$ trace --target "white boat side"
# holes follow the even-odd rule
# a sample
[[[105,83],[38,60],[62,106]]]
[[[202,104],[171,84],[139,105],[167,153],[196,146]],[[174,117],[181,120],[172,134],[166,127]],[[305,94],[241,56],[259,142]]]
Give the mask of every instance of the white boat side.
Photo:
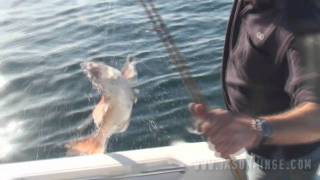
[[[235,180],[230,170],[229,164],[226,160],[216,157],[212,151],[208,147],[207,143],[185,143],[171,146],[111,153],[110,154],[89,156],[73,157],[25,162],[0,165],[0,180],[16,179],[31,180],[61,180],[69,179],[82,180],[86,179],[95,180],[109,179],[140,180],[211,180],[215,179],[220,180]],[[237,162],[237,166],[244,173],[246,165],[245,163],[246,153],[243,153],[235,157]]]

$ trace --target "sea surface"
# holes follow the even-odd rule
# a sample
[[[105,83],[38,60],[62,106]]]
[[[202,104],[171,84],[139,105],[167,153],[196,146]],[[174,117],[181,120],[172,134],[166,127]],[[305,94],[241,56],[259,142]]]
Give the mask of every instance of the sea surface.
[[[191,102],[191,98],[183,86],[181,78],[170,61],[164,47],[155,32],[142,7],[136,0],[0,0],[0,163],[4,163],[65,157],[64,145],[77,139],[88,135],[94,131],[91,112],[100,97],[81,71],[79,63],[92,60],[102,62],[120,68],[128,55],[135,56],[137,60],[138,79],[134,87],[139,90],[138,101],[134,107],[129,128],[125,133],[113,135],[105,153],[112,152],[172,145],[183,142],[195,142],[202,141],[202,137],[188,132],[192,119],[186,105]],[[211,107],[224,107],[221,90],[220,72],[225,30],[233,0],[154,0],[155,4],[182,53],[187,60],[190,72],[200,87]]]

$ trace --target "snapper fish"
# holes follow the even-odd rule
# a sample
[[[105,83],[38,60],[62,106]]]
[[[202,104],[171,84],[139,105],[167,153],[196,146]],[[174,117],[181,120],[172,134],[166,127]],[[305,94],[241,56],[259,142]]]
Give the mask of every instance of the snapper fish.
[[[128,57],[126,62],[121,71],[115,68],[105,64],[96,62],[86,62],[80,64],[81,68],[91,82],[94,88],[102,95],[100,100],[92,112],[92,116],[97,129],[93,135],[81,140],[76,141],[66,145],[67,151],[67,155],[80,155],[103,154],[107,146],[109,138],[114,134],[121,133],[127,130],[130,122],[130,118],[133,106],[136,101],[135,92],[131,85],[131,81],[137,77],[137,72],[135,66],[135,62],[132,57]]]

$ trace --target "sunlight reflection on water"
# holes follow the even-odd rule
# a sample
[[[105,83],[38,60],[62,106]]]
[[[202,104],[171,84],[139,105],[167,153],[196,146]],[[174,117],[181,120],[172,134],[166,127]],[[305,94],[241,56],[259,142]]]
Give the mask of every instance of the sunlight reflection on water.
[[[22,131],[22,124],[21,122],[17,122],[13,121],[1,128],[0,129],[0,158],[4,158],[8,156],[9,154],[13,152],[13,151],[16,147],[15,146],[14,141],[17,137],[21,135]]]
[[[3,76],[0,75],[0,88],[1,90],[3,86],[4,88],[4,84],[5,85],[7,81],[6,80]]]

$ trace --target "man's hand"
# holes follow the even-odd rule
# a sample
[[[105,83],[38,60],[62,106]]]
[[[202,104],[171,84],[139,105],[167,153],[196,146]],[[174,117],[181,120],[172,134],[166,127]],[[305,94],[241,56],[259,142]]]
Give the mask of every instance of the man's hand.
[[[197,129],[208,139],[209,143],[213,144],[216,151],[220,153],[221,157],[228,159],[230,155],[234,154],[243,148],[250,149],[258,145],[262,138],[259,132],[253,128],[252,124],[254,121],[254,119],[248,116],[232,113],[228,111],[221,109],[215,109],[207,111],[204,105],[198,104],[190,104],[189,109],[195,118],[196,119]]]

